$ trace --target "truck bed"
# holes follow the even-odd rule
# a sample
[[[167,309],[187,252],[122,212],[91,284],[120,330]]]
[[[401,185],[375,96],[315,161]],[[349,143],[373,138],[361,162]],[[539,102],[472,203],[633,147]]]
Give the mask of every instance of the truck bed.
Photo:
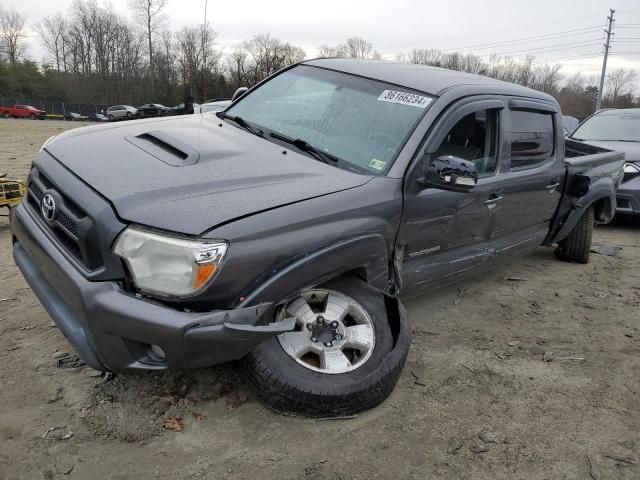
[[[562,199],[559,204],[547,238],[544,243],[548,245],[555,243],[566,237],[583,213],[597,199],[606,199],[596,202],[595,220],[600,223],[607,223],[612,219],[615,212],[615,193],[623,177],[624,153],[590,145],[575,140],[565,139],[565,168],[566,172]]]

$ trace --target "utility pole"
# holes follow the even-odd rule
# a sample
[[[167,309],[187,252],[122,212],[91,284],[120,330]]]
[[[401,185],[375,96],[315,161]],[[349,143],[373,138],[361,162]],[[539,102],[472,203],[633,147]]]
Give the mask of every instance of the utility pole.
[[[205,77],[205,72],[207,64],[207,54],[205,45],[208,41],[207,18],[207,12],[208,0],[205,0],[204,17],[204,21],[202,33],[202,48],[203,66],[201,76],[201,103],[204,103],[206,100]]]
[[[606,42],[604,45],[605,49],[602,69],[600,81],[596,103],[596,111],[601,108],[603,91],[605,78],[606,74],[606,68],[608,56],[611,44],[613,21],[614,23],[614,16],[615,10],[610,8],[610,15],[607,17],[608,21],[608,29],[603,31],[606,33]]]

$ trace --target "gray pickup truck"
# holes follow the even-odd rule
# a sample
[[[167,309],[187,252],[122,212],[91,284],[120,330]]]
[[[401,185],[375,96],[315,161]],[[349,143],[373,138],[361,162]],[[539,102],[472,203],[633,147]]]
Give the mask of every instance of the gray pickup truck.
[[[593,222],[608,222],[615,213],[615,191],[623,176],[623,154],[564,139],[560,108],[552,96],[485,77],[415,65],[370,61],[327,59],[306,61],[283,70],[248,91],[222,112],[88,127],[64,132],[44,144],[28,177],[28,196],[12,215],[14,259],[40,301],[85,362],[95,369],[117,371],[202,367],[240,359],[259,397],[273,409],[312,416],[345,415],[380,404],[394,389],[408,353],[410,330],[399,296],[428,292],[522,255],[542,245],[556,245],[557,256],[568,261],[588,262]]]

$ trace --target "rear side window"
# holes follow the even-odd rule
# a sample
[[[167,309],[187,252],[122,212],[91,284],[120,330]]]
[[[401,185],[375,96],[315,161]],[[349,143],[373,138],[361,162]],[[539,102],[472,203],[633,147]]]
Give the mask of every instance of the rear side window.
[[[553,156],[554,152],[554,128],[553,115],[550,113],[512,110],[511,113],[511,168],[523,168],[534,167],[545,162]]]

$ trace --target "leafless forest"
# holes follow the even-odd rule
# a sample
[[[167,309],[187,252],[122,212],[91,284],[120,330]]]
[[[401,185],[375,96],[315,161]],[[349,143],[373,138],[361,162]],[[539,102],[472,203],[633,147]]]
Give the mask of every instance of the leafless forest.
[[[168,0],[129,0],[129,16],[124,17],[94,0],[75,0],[68,9],[34,24],[17,10],[0,8],[0,96],[7,96],[103,104],[124,103],[136,104],[151,101],[173,104],[187,95],[193,95],[197,101],[228,96],[239,86],[251,86],[280,69],[305,58],[308,54],[300,47],[265,33],[259,33],[223,53],[217,42],[218,33],[210,23],[186,26],[177,31],[170,30],[165,10]],[[552,94],[560,101],[564,113],[583,118],[593,111],[599,79],[578,74],[569,77],[561,75],[562,63],[541,63],[533,56],[518,60],[508,56],[481,57],[476,55],[426,48],[396,53],[396,60],[476,73],[520,84]],[[629,107],[640,105],[639,92],[633,90],[637,72],[627,69],[609,71],[605,83],[604,106]],[[382,55],[365,39],[352,36],[339,45],[318,45],[319,56],[381,59]],[[37,42],[47,52],[43,59],[31,58],[29,46]],[[38,33],[28,38],[28,29]]]

